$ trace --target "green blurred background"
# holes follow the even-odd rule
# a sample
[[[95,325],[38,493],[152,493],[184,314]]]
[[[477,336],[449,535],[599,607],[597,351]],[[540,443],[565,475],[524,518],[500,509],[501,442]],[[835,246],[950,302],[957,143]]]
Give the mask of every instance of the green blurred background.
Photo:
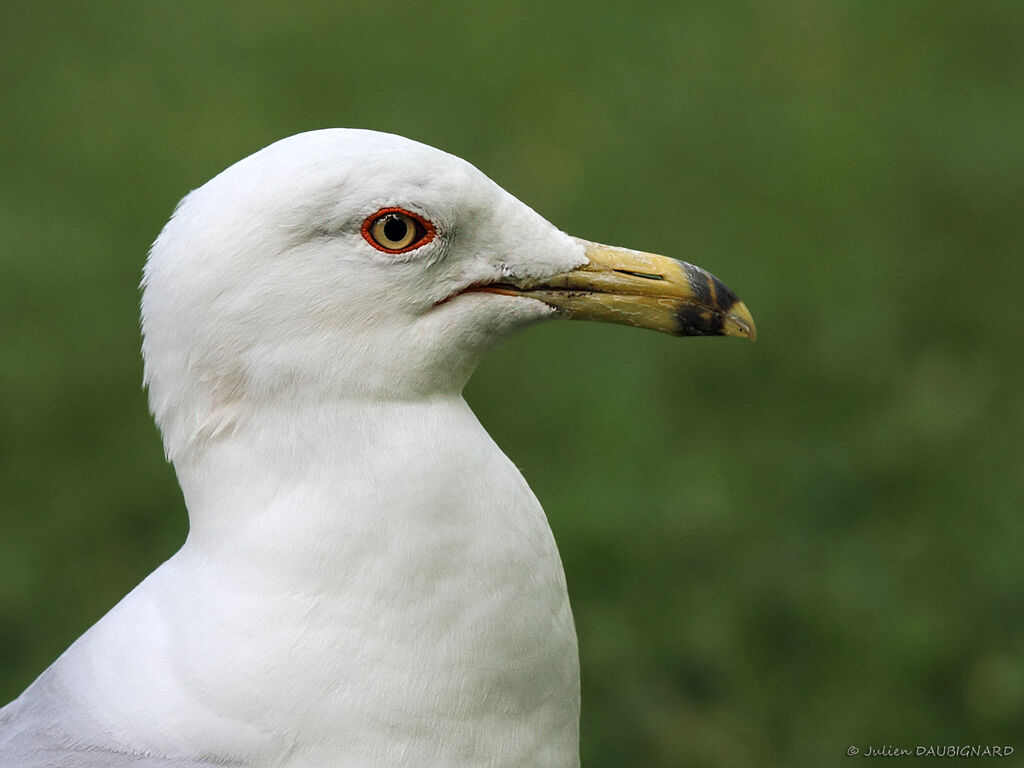
[[[554,323],[524,332],[483,364],[466,393],[484,424],[522,470],[547,509],[564,557],[580,636],[583,670],[582,752],[585,766],[842,765],[849,745],[1009,744],[1024,756],[1024,503],[1021,292],[1024,288],[1024,3],[1004,2],[459,2],[24,2],[0,9],[0,700],[12,699],[68,645],[184,540],[187,517],[140,388],[137,284],[147,248],[181,196],[231,163],[282,136],[321,126],[361,126],[400,133],[465,157],[562,228],[583,237],[678,256],[713,270],[745,299],[759,323],[759,341],[683,340],[611,325]]]

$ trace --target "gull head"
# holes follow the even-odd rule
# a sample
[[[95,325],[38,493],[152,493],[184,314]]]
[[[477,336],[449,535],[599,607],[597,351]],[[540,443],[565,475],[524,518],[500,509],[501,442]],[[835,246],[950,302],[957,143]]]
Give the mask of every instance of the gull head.
[[[458,393],[485,352],[515,329],[551,317],[594,319],[648,327],[680,335],[756,335],[749,311],[725,285],[700,268],[663,257],[591,243],[566,235],[462,159],[408,139],[371,131],[329,128],[283,139],[235,164],[184,197],[152,247],[143,276],[142,322],[146,385],[168,455],[174,459],[264,408],[300,408],[335,399],[409,399]]]

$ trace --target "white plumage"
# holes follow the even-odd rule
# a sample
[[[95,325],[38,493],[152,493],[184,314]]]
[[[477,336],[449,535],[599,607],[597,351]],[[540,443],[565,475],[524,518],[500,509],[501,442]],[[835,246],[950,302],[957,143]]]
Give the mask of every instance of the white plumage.
[[[562,567],[543,511],[520,474],[487,435],[461,397],[461,389],[485,351],[515,329],[559,313],[659,327],[663,320],[625,318],[612,300],[640,305],[648,294],[597,286],[598,247],[567,236],[460,159],[398,136],[340,129],[306,133],[279,142],[234,165],[184,199],[152,248],[143,280],[143,349],[150,402],[189,508],[190,532],[184,545],[74,644],[15,701],[0,711],[0,764],[6,766],[322,767],[401,766],[577,766],[579,681],[576,641]],[[686,300],[710,312],[708,325],[676,311],[674,332],[754,335],[747,311],[710,276],[701,297]],[[634,266],[602,271],[601,280],[654,281]],[[683,286],[700,295],[697,272],[685,272]],[[647,255],[604,249],[637,260]]]

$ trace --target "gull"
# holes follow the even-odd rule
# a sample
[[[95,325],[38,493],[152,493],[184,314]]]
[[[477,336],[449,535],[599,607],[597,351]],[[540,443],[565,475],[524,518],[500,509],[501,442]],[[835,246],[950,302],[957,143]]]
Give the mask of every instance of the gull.
[[[142,279],[143,359],[150,406],[182,490],[191,525],[184,545],[78,639],[15,700],[0,711],[0,764],[7,768],[300,768],[578,766],[579,667],[576,635],[561,561],[545,513],[516,467],[497,447],[462,398],[462,389],[482,356],[518,328],[557,317],[610,321],[682,335],[756,336],[750,312],[722,282],[698,267],[665,257],[583,241],[559,230],[462,159],[399,136],[355,129],[326,129],[285,138],[236,163],[184,198],[151,248]]]

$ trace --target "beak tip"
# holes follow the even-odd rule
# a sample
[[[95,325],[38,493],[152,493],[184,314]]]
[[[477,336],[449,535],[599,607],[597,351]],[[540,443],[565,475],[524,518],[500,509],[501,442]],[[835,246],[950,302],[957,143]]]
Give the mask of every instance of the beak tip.
[[[751,314],[745,304],[741,301],[737,301],[728,311],[727,316],[728,320],[726,330],[726,335],[733,335],[747,338],[751,341],[755,341],[757,337],[757,331],[755,323]]]

